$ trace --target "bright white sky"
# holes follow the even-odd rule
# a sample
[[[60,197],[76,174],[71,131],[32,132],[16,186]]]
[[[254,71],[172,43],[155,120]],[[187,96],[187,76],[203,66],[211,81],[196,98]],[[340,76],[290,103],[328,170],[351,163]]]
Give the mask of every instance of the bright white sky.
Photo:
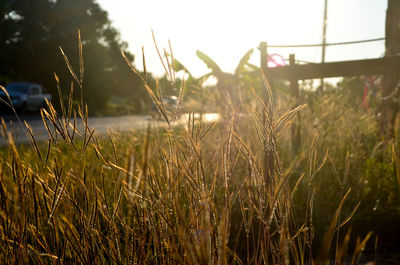
[[[257,47],[261,41],[266,41],[270,44],[298,44],[321,43],[323,12],[324,0],[200,0],[98,0],[101,6],[108,12],[113,24],[121,33],[122,39],[128,42],[130,51],[135,55],[135,65],[142,70],[141,48],[144,46],[148,71],[160,76],[164,72],[155,50],[151,35],[151,29],[154,30],[159,48],[168,48],[168,38],[171,41],[175,58],[181,61],[196,77],[208,72],[207,68],[195,53],[197,49],[209,55],[224,71],[233,72],[240,59],[248,49]],[[334,42],[349,41],[384,37],[387,0],[329,0],[328,15],[327,42]],[[336,47],[328,47],[326,53],[326,61],[348,60],[380,57],[384,51],[384,41],[366,44]],[[289,53],[296,53],[296,59],[318,62],[321,60],[321,48],[282,49],[270,48],[268,53],[278,53],[287,58]],[[256,50],[252,59],[253,64],[259,65],[259,54]]]

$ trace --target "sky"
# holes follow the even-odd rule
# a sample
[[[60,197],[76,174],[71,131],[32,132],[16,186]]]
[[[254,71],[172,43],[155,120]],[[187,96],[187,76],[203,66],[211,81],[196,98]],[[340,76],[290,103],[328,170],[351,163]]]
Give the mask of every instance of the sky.
[[[122,40],[128,43],[130,51],[135,55],[135,66],[142,71],[142,47],[144,47],[147,70],[160,77],[164,71],[154,46],[151,31],[153,29],[159,49],[168,48],[168,40],[170,40],[174,55],[194,76],[200,76],[208,72],[207,66],[196,56],[196,49],[208,54],[225,72],[233,72],[241,58],[249,49],[257,47],[262,40],[271,45],[321,43],[323,18],[324,0],[201,0],[97,0],[100,5],[109,13],[109,17],[115,27],[120,31]],[[387,0],[328,0],[327,43],[360,40],[384,37]],[[327,47],[325,61],[337,61],[382,57],[384,50],[384,41],[356,45]],[[321,48],[269,48],[268,53],[277,53],[287,59],[290,53],[296,54],[296,59],[313,62],[321,62]],[[259,66],[259,51],[255,49],[251,62]]]

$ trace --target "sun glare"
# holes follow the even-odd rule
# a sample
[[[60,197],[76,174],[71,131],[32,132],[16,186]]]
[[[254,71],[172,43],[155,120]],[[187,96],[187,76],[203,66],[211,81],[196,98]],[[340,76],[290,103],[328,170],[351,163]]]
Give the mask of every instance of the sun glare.
[[[224,71],[233,72],[241,57],[251,48],[256,48],[262,40],[272,44],[321,43],[323,0],[311,0],[303,1],[293,0],[271,1],[253,0],[243,1],[215,0],[191,1],[174,0],[166,1],[151,0],[143,1],[119,0],[110,1],[101,0],[100,2],[109,13],[114,23],[121,31],[123,39],[127,40],[131,50],[137,57],[135,63],[139,69],[142,63],[140,57],[142,46],[144,46],[149,69],[157,74],[163,74],[163,69],[156,54],[151,34],[153,28],[159,46],[167,48],[169,38],[172,43],[175,56],[197,76],[208,72],[207,67],[195,56],[196,50],[200,50],[210,56]],[[340,20],[351,15],[351,8],[357,4],[359,0],[335,0],[331,8],[332,12],[328,18],[332,19],[338,25],[350,30],[351,26]],[[320,48],[295,50],[281,49],[270,49],[269,52],[278,54],[285,58],[291,53],[296,53],[296,58],[318,62],[321,58],[321,52]],[[328,27],[328,40],[353,40],[356,34],[331,27]],[[341,53],[333,49],[327,58],[333,58]],[[256,51],[251,61],[258,65],[259,60]],[[383,32],[383,25],[379,29]]]

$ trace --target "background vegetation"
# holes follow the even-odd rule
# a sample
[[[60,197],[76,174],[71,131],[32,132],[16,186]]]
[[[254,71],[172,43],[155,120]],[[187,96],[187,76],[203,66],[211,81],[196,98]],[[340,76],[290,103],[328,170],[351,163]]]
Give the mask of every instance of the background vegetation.
[[[117,30],[112,26],[107,14],[94,0],[80,0],[76,1],[62,0],[57,1],[39,0],[5,0],[0,2],[0,83],[4,85],[12,81],[27,81],[41,83],[55,98],[57,94],[57,86],[53,73],[57,74],[63,82],[68,71],[60,54],[60,46],[66,54],[72,57],[71,64],[78,68],[79,61],[73,59],[79,54],[76,39],[78,28],[85,40],[82,44],[85,51],[84,58],[85,68],[84,91],[84,97],[90,108],[92,113],[119,112],[111,107],[117,104],[125,107],[125,112],[141,112],[146,105],[143,101],[145,97],[145,89],[139,78],[129,74],[129,69],[120,54],[122,49],[131,62],[135,59],[133,55],[126,51],[128,45],[121,39]],[[70,83],[63,83],[63,87],[69,87]],[[56,107],[59,108],[57,101],[55,101]],[[80,98],[79,93],[75,97]]]

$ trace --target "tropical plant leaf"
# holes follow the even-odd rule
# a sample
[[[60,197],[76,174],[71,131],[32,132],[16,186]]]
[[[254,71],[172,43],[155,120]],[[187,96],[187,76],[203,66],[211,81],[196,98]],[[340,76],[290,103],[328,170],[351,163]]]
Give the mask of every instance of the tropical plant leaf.
[[[213,61],[209,56],[198,50],[197,49],[196,54],[205,64],[206,64],[208,68],[212,70],[213,74],[216,76],[220,76],[224,73],[222,71],[216,62]]]
[[[250,63],[246,63],[247,68],[248,67],[253,71],[259,71],[259,67],[255,65]]]
[[[235,75],[237,75],[242,72],[246,70],[246,67],[250,58],[253,53],[254,49],[250,49],[250,50],[245,53],[245,54],[241,59],[236,69],[235,70]]]
[[[214,75],[212,73],[208,73],[208,74],[203,75],[197,79],[201,82],[200,83],[206,82],[205,81],[212,76]]]
[[[192,75],[188,69],[179,61],[176,59],[174,59],[174,67],[176,72],[182,71],[182,70],[186,72],[189,76],[190,78]]]

